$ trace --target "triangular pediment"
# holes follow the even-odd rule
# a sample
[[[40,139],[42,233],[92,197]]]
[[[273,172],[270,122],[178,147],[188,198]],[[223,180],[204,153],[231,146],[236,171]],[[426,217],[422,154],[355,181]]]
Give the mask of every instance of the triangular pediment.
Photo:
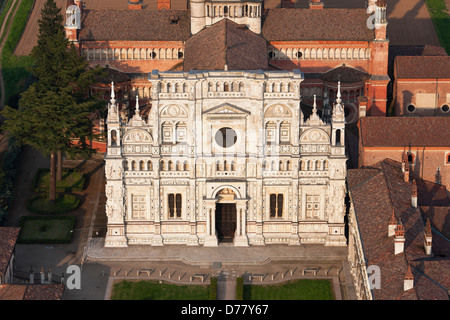
[[[220,114],[228,115],[233,114],[246,115],[251,113],[249,111],[244,109],[228,103],[225,103],[218,106],[209,109],[205,111],[204,110],[204,114],[215,115],[222,115]]]

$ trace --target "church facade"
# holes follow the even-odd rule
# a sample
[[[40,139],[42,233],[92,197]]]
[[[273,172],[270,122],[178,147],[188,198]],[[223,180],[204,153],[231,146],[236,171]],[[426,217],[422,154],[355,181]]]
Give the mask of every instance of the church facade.
[[[121,116],[114,95],[108,107],[108,145],[106,159],[106,185],[108,226],[105,247],[118,247],[136,244],[160,245],[175,244],[214,246],[229,242],[236,246],[275,244],[299,245],[305,243],[318,243],[328,245],[347,245],[344,233],[346,159],[344,141],[345,116],[339,96],[330,122],[321,121],[315,104],[310,116],[306,119],[300,107],[300,87],[304,77],[300,71],[224,71],[161,72],[155,71],[148,76],[152,86],[152,108],[146,121],[137,111],[129,118]],[[135,108],[139,112],[139,101]]]
[[[144,9],[142,0],[128,1],[128,10],[91,10],[80,0],[69,0],[66,15],[66,35],[94,66],[103,66],[108,72],[108,80],[95,88],[110,100],[104,128],[106,149],[105,157],[107,233],[105,247],[124,247],[137,244],[155,246],[167,245],[212,246],[228,243],[237,246],[277,244],[298,245],[311,243],[345,247],[346,179],[345,122],[354,122],[362,115],[384,115],[386,104],[387,69],[386,6],[384,1],[371,0],[367,9],[325,9],[322,1],[312,0],[308,9],[291,8],[290,1],[281,1],[282,8],[269,7],[268,1],[219,1],[191,0],[188,9],[173,9],[170,1],[158,1],[158,10]]]

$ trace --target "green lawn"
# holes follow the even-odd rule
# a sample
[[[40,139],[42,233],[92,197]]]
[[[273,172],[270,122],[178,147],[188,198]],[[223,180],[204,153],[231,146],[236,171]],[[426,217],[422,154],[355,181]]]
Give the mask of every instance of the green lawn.
[[[85,176],[83,173],[74,171],[63,171],[62,177],[62,181],[57,181],[56,185],[57,191],[80,192],[84,187],[85,180]],[[39,169],[37,173],[37,177],[35,179],[35,191],[47,191],[49,187],[50,183],[50,174],[49,169]]]
[[[18,57],[13,54],[13,52],[20,39],[27,22],[30,13],[34,3],[34,0],[22,0],[18,10],[12,21],[12,25],[3,49],[0,59],[1,59],[2,69],[5,86],[5,103],[10,105],[10,99],[19,94],[26,89],[30,76],[30,69],[34,60],[29,56]]]
[[[209,286],[191,285],[176,285],[164,283],[161,284],[155,281],[146,281],[121,281],[114,284],[111,296],[111,300],[209,300]]]
[[[75,221],[73,217],[55,217],[50,219],[46,218],[27,217],[23,217],[23,221],[21,226],[21,230],[18,241],[20,243],[66,243],[70,242]]]
[[[334,300],[333,288],[330,280],[315,280],[304,279],[300,280],[290,281],[288,283],[276,285],[244,285],[244,292],[243,296],[244,300]]]
[[[69,212],[75,210],[79,206],[80,202],[77,196],[69,194],[63,194],[59,195],[53,204],[50,204],[48,197],[48,193],[44,195],[38,195],[33,197],[29,200],[27,204],[27,208],[31,211],[35,213],[42,214],[61,214]]]
[[[450,54],[450,13],[449,15],[450,8],[446,8],[444,0],[425,0],[429,11],[439,39],[442,47],[446,49],[447,53]]]

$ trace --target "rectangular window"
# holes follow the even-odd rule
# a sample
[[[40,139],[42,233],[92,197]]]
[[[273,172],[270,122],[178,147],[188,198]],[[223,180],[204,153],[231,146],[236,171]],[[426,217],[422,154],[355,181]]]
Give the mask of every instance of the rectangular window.
[[[169,214],[169,218],[181,218],[182,208],[182,195],[180,194],[168,194],[168,202]]]
[[[145,218],[146,210],[146,199],[145,195],[132,195],[132,218],[134,219]]]
[[[318,219],[320,214],[320,196],[314,195],[307,195],[306,198],[306,218],[311,219]]]
[[[283,206],[284,198],[283,194],[270,194],[270,217],[273,218],[281,218],[283,214]]]

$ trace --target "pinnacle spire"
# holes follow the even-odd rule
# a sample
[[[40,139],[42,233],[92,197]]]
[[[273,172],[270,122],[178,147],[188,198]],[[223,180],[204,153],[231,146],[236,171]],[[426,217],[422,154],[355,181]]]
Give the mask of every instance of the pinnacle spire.
[[[336,102],[339,104],[342,102],[341,97],[340,82],[339,80],[338,82],[338,89]]]
[[[115,104],[116,101],[115,98],[114,83],[115,82],[111,82],[111,104]]]
[[[316,99],[316,95],[314,95],[313,111],[314,114],[317,114],[317,108]]]
[[[135,109],[136,113],[139,113],[139,98],[137,94],[136,97],[136,104]]]

